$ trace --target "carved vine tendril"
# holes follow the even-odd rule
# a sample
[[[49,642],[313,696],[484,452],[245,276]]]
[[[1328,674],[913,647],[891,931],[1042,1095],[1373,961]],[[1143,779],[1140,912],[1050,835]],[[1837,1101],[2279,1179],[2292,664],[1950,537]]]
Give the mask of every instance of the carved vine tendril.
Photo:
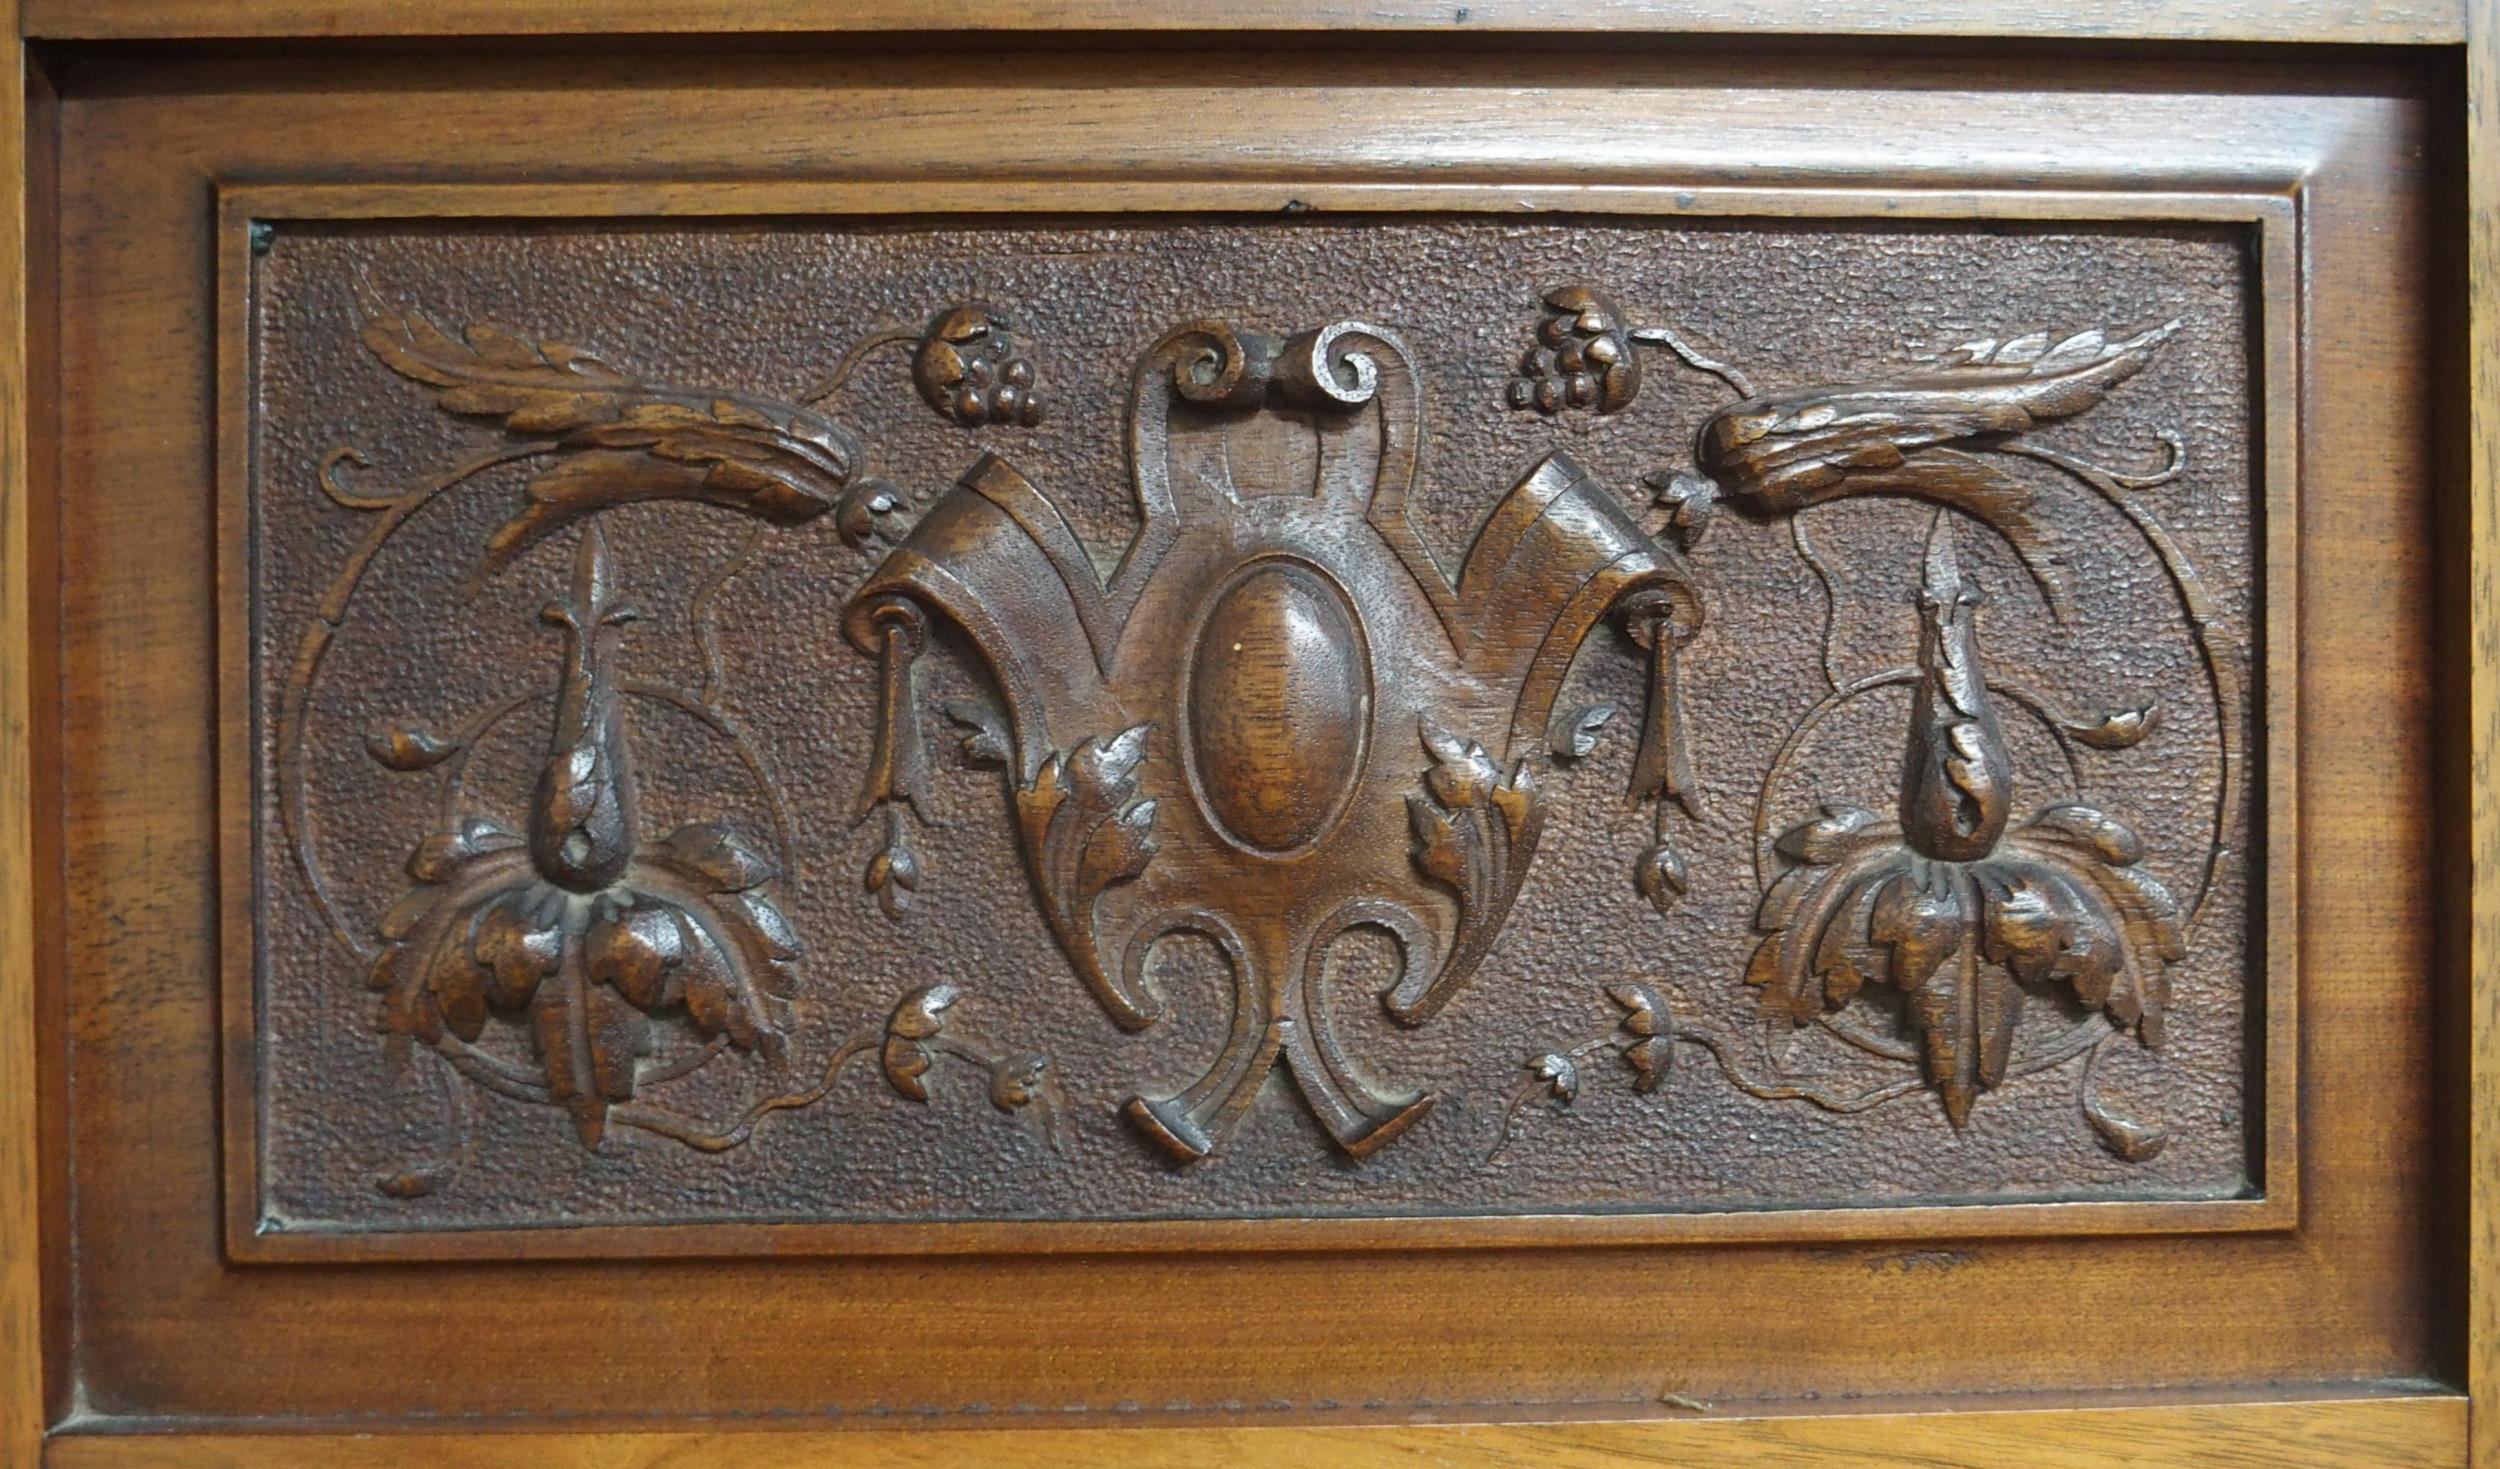
[[[2242,800],[2245,706],[2234,649],[2218,629],[2208,593],[2174,538],[2135,496],[2182,473],[2185,445],[2166,432],[2167,461],[2154,471],[2127,475],[2023,437],[2040,422],[2081,414],[2146,366],[2182,324],[2175,320],[2131,335],[2098,330],[1972,341],[1888,379],[1767,394],[1663,332],[1650,338],[1736,389],[1742,401],[1711,416],[1697,437],[1694,468],[1650,475],[1670,533],[1689,548],[1722,502],[1757,519],[1783,518],[1823,597],[1822,672],[1829,690],[1791,730],[1764,776],[1754,822],[1764,938],[1748,978],[1785,1024],[1813,1023],[1885,1059],[1922,1057],[1835,1021],[1864,983],[1888,981],[1903,991],[1927,1074],[1958,1126],[1978,1093],[2019,1071],[2015,1000],[2022,986],[2063,980],[2082,1003],[2158,1042],[2167,965],[2184,955],[2182,934],[2201,912]],[[2197,889],[2183,910],[2136,866],[2143,846],[2128,826],[2085,804],[2079,747],[2123,751],[2159,727],[2155,702],[2079,719],[1980,668],[1968,609],[1978,597],[1954,567],[1948,515],[1965,516],[2006,539],[2059,619],[2070,601],[2062,548],[2034,488],[1987,462],[1999,454],[2047,463],[2118,510],[2160,561],[2180,600],[2213,700],[2223,772]],[[1918,665],[1845,682],[1833,659],[1842,592],[1802,519],[1809,507],[1857,494],[1921,497],[1940,506],[1919,604],[1925,621]],[[1788,871],[1774,883],[1759,867],[1770,853],[1770,802],[1793,755],[1825,716],[1869,692],[1902,685],[1913,691],[1912,738],[1897,824],[1842,802],[1776,843]],[[1579,285],[1548,291],[1536,341],[1509,393],[1515,407],[1620,411],[1640,389],[1637,333],[1602,290]],[[2013,772],[1990,696],[2001,693],[2047,727],[2064,754],[2077,799],[2008,830]],[[2078,1047],[2079,1026],[2040,1054],[2093,1054],[2078,1087],[2082,1111],[2106,1147],[2133,1161],[2159,1148],[2160,1131],[2115,1116],[2093,1090],[2101,1044]],[[1878,1105],[1909,1089],[1885,1086],[1849,1099],[1802,1090],[1795,1097],[1829,1109]],[[1734,1083],[1758,1095],[1792,1088],[1753,1081],[1716,1037],[1702,1038]],[[1680,870],[1645,853],[1642,888],[1663,888]],[[1547,1073],[1569,1072],[1574,1053],[1559,1052]],[[1542,1075],[1556,1097],[1566,1090],[1557,1074]]]
[[[780,1058],[799,939],[766,890],[782,877],[791,841],[779,790],[730,716],[714,618],[723,592],[751,566],[766,528],[796,525],[857,499],[859,447],[848,431],[808,410],[734,392],[649,387],[581,349],[476,323],[456,337],[386,304],[359,278],[360,338],[386,368],[431,390],[444,412],[490,422],[515,439],[405,488],[377,493],[345,483],[341,471],[371,465],[361,449],[342,445],[324,456],[316,480],[334,505],[375,519],[330,584],[300,640],[279,703],[275,741],[279,817],[294,863],[331,934],[368,969],[393,1056],[422,1044],[450,1074],[495,1094],[568,1111],[583,1145],[597,1147],[612,1122],[707,1147],[735,1146],[764,1114],[819,1098],[854,1049],[838,1046],[820,1087],[771,1099],[728,1131],[689,1120],[644,1095],[734,1049]],[[467,760],[481,738],[548,692],[530,688],[493,699],[447,729],[412,720],[368,730],[365,749],[385,770],[436,775],[441,823],[408,857],[411,886],[367,940],[342,916],[317,858],[309,795],[308,724],[321,670],[364,580],[391,539],[436,498],[514,464],[530,466],[522,505],[485,542],[470,588],[557,532],[579,525],[570,589],[543,614],[565,633],[546,759],[525,832],[460,814]],[[637,619],[601,526],[606,510],[670,500],[732,511],[758,521],[728,560],[700,582],[687,613],[704,680],[693,692],[634,678],[618,667],[620,629]],[[703,723],[732,747],[772,812],[778,862],[720,823],[691,823],[654,840],[641,830],[624,706],[652,700]],[[956,992],[917,991],[889,1025],[887,1076],[897,1090],[924,1101],[927,1058],[941,1055],[989,1069],[991,1101],[1010,1112],[1057,1092],[1041,1057],[991,1052],[938,1020]],[[458,1086],[445,1088],[442,1102],[451,1155],[377,1178],[390,1197],[421,1198],[450,1181],[472,1149]],[[487,1043],[488,1027],[508,1021],[526,1033],[527,1061]],[[682,1028],[690,1042],[668,1050],[663,1037]],[[875,509],[896,503],[881,486]]]

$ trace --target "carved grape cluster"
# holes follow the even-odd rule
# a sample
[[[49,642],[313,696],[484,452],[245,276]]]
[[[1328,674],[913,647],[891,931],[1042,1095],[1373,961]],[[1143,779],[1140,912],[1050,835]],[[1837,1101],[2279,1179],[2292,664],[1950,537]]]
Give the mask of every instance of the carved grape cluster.
[[[934,320],[921,339],[912,367],[916,386],[931,407],[965,427],[990,425],[1033,426],[1042,419],[1044,407],[1032,361],[1017,350],[1008,318],[987,306],[965,305],[949,309]]]
[[[1601,413],[1611,413],[1631,403],[1639,390],[1640,368],[1638,352],[1623,316],[1609,297],[1592,286],[1568,285],[1546,291],[1534,341],[1508,387],[1508,401],[1515,410],[1533,408],[1550,416],[1569,408],[1592,408]]]

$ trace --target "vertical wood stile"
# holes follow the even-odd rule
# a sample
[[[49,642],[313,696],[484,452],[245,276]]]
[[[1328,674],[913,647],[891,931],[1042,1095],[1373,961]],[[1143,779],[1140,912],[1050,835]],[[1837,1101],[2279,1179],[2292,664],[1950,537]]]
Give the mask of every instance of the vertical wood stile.
[[[26,365],[26,92],[17,0],[0,0],[0,1466],[32,1466],[38,1461],[44,1425],[40,1226],[38,1195],[33,827],[31,755],[32,693],[29,419]]]
[[[2478,1469],[2500,1467],[2500,76],[2494,48],[2500,29],[2500,0],[2470,0],[2467,6],[2468,266],[2471,293],[2470,386],[2471,639],[2470,704],[2474,879],[2471,904],[2471,983],[2473,992],[2470,1283],[2470,1462]]]

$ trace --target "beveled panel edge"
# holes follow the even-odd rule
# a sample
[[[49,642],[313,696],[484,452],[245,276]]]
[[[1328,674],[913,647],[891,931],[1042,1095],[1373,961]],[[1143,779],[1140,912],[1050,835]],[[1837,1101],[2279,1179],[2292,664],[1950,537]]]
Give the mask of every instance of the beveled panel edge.
[[[221,180],[215,188],[217,277],[218,752],[220,1077],[226,1258],[244,1264],[592,1258],[1120,1252],[1201,1249],[1233,1252],[1733,1243],[1802,1244],[1909,1240],[2285,1232],[2298,1227],[2298,469],[2302,298],[2306,290],[2302,178],[2280,177],[2238,193],[2177,185],[2149,172],[2112,188],[1869,189],[1861,186],[1601,185],[1050,179],[493,183]],[[1705,219],[2229,223],[2251,226],[2257,240],[2263,563],[2258,667],[2267,719],[2260,775],[2267,860],[2261,911],[2264,962],[2261,1094],[2266,1113],[2252,1196],[2234,1199],[2027,1202],[1619,1213],[1200,1219],[747,1222],[379,1231],[259,1228],[250,649],[248,562],[251,224],[257,220],[695,219],[963,214],[1168,214],[1320,211],[1636,215]]]

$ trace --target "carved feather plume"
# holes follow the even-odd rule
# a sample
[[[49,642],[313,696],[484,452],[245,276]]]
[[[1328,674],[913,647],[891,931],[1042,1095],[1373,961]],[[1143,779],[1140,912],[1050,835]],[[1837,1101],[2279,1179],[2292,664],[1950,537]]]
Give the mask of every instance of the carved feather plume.
[[[527,504],[493,534],[476,576],[481,580],[580,516],[624,504],[671,499],[714,505],[784,526],[807,521],[839,504],[860,462],[859,443],[845,428],[805,408],[741,393],[647,385],[572,344],[535,340],[491,324],[472,324],[457,338],[413,312],[394,310],[361,279],[357,284],[363,343],[392,371],[435,390],[436,404],[449,413],[492,420],[514,438],[544,438],[553,461],[530,479]]]
[[[1764,519],[1855,494],[1890,494],[1923,498],[1958,508],[1992,527],[2014,547],[2055,607],[2066,594],[2061,546],[2051,521],[2036,513],[2035,491],[1971,452],[2000,448],[2043,422],[2072,416],[2099,404],[2114,387],[2141,371],[2181,324],[2177,319],[2131,335],[2114,336],[2098,328],[2055,339],[2046,333],[1968,343],[1897,377],[1859,384],[1825,385],[1747,399],[1711,418],[1699,433],[1695,460],[1730,505]]]

